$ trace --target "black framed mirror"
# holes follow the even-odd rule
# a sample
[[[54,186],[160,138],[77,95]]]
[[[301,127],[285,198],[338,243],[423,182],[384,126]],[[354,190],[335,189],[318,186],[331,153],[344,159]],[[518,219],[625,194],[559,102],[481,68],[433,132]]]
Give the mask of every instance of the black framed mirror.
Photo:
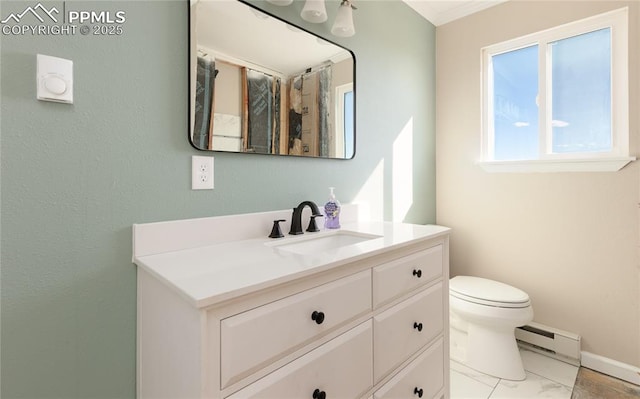
[[[355,154],[355,56],[351,51],[261,10],[241,0],[192,0],[188,2],[190,19],[190,58],[189,62],[190,98],[189,141],[194,147],[200,150],[342,159],[351,159]]]

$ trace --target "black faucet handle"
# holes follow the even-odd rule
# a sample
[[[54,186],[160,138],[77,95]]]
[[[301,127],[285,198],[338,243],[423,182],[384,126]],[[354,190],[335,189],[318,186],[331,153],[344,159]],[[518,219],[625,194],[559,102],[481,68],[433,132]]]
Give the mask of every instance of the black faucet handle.
[[[306,231],[311,232],[316,232],[320,231],[316,223],[315,218],[323,216],[324,215],[319,213],[317,214],[312,214],[310,217],[310,219],[308,227]]]
[[[280,238],[284,237],[281,230],[279,223],[282,222],[287,221],[283,219],[279,219],[281,220],[274,220],[272,230],[269,236],[271,238]]]

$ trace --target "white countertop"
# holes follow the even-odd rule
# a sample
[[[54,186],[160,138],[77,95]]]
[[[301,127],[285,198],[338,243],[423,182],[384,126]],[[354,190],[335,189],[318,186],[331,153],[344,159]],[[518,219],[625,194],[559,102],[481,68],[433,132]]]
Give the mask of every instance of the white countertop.
[[[360,259],[366,258],[383,252],[441,236],[449,232],[449,228],[433,225],[419,225],[384,222],[356,222],[342,223],[341,230],[351,232],[381,236],[358,243],[308,254],[297,254],[277,248],[279,243],[292,242],[334,233],[336,230],[330,230],[276,239],[266,237],[224,242],[160,253],[138,256],[134,256],[133,262],[176,290],[196,307],[201,308],[262,289],[327,270]]]

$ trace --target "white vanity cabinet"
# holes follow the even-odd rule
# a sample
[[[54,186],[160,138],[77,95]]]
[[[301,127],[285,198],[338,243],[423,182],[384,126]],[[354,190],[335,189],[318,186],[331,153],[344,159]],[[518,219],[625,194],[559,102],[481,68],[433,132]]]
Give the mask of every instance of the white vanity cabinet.
[[[445,229],[436,234],[361,256],[350,257],[330,267],[318,267],[293,276],[263,280],[262,284],[242,285],[215,298],[198,301],[184,292],[176,275],[173,286],[171,262],[182,262],[182,268],[197,250],[188,253],[134,259],[138,265],[138,398],[320,399],[449,398],[448,313],[448,233]],[[191,271],[180,278],[198,279],[203,269],[186,267]],[[246,270],[252,274],[260,269]]]

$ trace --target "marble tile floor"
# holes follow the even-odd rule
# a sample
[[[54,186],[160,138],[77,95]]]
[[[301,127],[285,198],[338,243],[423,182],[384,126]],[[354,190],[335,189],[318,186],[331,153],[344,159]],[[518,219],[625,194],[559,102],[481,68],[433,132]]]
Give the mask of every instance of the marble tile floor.
[[[501,379],[483,374],[454,361],[450,365],[451,399],[525,399],[534,398],[571,399],[572,391],[578,373],[579,367],[568,364],[526,349],[520,349],[527,378],[523,381],[512,381]]]

